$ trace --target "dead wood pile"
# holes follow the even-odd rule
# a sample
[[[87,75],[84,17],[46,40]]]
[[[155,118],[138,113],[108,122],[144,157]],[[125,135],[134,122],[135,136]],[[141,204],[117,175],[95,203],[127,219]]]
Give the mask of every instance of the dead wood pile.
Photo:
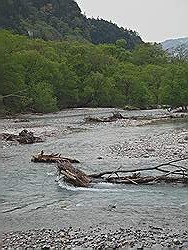
[[[176,160],[153,167],[145,169],[145,168],[136,169],[128,170],[123,170],[109,171],[88,175],[81,171],[73,167],[71,163],[66,161],[59,163],[57,167],[58,169],[59,176],[63,176],[65,181],[74,185],[75,186],[84,187],[88,187],[97,180],[98,181],[119,184],[132,184],[136,185],[143,184],[166,183],[179,183],[188,184],[188,168],[174,164],[183,160],[182,160]],[[149,171],[156,171],[163,173],[159,175],[148,175],[144,173]],[[145,175],[140,175],[142,171]],[[188,159],[188,158],[184,158],[184,160]],[[128,174],[130,175],[125,175]]]
[[[184,159],[180,159],[161,164],[157,166],[149,168],[143,168],[128,170],[121,170],[119,169],[115,171],[106,171],[99,173],[90,175],[90,177],[98,179],[99,178],[107,182],[125,184],[137,184],[156,183],[167,182],[165,183],[175,182],[188,183],[188,168],[181,166],[177,165],[176,163],[186,160],[188,160],[188,158],[182,158]],[[156,172],[162,172],[161,176],[159,174],[155,176],[154,175],[150,176],[149,175],[141,176],[141,172],[145,173],[149,171]],[[132,175],[126,176],[122,176],[122,174],[128,174],[132,173]]]
[[[88,122],[111,122],[116,121],[120,119],[127,119],[119,112],[114,112],[111,116],[107,117],[100,118],[96,117],[90,117],[90,116],[85,118],[85,121]]]
[[[79,161],[78,160],[64,157],[60,156],[62,155],[58,153],[54,154],[55,153],[49,154],[44,154],[44,152],[42,149],[41,153],[32,157],[31,161],[36,162],[52,163],[62,162],[62,161],[66,160],[70,162],[71,163],[79,163]]]
[[[146,116],[124,116],[119,112],[113,112],[111,116],[105,117],[92,117],[90,116],[85,118],[85,122],[92,122],[96,123],[109,122],[113,122],[121,119],[138,120],[153,120],[155,121],[160,120],[177,119],[184,118],[188,117],[188,115],[186,114],[172,114],[162,115],[158,117],[153,117],[148,115]]]
[[[176,160],[153,167],[147,168],[143,168],[123,170],[119,169],[112,171],[106,171],[98,173],[91,174],[89,175],[82,171],[72,165],[72,163],[79,163],[79,161],[77,160],[63,157],[59,154],[55,154],[45,155],[43,151],[39,155],[33,156],[32,161],[37,162],[52,162],[57,163],[58,174],[59,180],[63,178],[65,182],[69,183],[77,187],[88,187],[97,182],[105,182],[119,184],[132,184],[136,185],[143,184],[169,183],[179,183],[188,184],[188,168],[184,166],[181,166],[177,163],[181,163],[183,161],[188,160],[188,157],[186,158]],[[149,176],[148,172],[153,172]]]
[[[17,135],[13,134],[5,133],[2,134],[2,139],[6,141],[15,141],[20,143],[21,144],[29,144],[43,142],[43,140],[39,137],[34,136],[33,132],[30,132],[25,129],[22,131]]]

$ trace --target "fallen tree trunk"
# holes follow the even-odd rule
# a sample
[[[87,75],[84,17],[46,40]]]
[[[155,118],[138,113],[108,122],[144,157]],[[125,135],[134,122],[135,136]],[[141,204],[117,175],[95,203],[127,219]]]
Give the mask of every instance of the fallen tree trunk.
[[[76,168],[67,160],[63,160],[63,161],[58,162],[57,166],[59,175],[60,178],[62,174],[64,180],[69,183],[75,185],[73,186],[84,187],[88,187],[92,179],[86,174],[82,171]]]
[[[52,163],[62,162],[62,161],[66,160],[70,162],[71,163],[81,163],[78,160],[65,157],[62,157],[61,154],[58,153],[54,154],[55,153],[49,154],[44,154],[44,152],[42,149],[41,153],[32,157],[31,161],[36,162]]]

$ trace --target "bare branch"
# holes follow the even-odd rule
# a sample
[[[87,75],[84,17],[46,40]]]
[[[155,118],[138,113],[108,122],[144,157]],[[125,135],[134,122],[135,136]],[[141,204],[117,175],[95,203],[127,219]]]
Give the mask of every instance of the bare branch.
[[[187,160],[188,158],[187,156],[186,158],[170,161],[171,162],[161,164],[157,166],[148,168],[141,168],[129,170],[122,170],[110,171],[106,171],[99,173],[95,174],[91,174],[90,177],[96,178],[100,178],[105,175],[111,175],[115,173],[131,173],[145,171],[157,170],[163,172],[168,173],[171,171],[165,170],[159,168],[162,167],[168,166],[173,163],[178,162],[185,160]],[[188,169],[184,168],[187,170],[188,172]]]

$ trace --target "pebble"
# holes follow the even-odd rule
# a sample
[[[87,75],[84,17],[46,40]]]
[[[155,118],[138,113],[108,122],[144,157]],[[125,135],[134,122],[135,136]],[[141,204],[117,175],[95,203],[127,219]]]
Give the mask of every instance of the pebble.
[[[174,239],[173,240],[174,244],[179,245],[180,243],[180,241],[176,238]]]
[[[188,140],[188,135],[184,137],[184,140]]]

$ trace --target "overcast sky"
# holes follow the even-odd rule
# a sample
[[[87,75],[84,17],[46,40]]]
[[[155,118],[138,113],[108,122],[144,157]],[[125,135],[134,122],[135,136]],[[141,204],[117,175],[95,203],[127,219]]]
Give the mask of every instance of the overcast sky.
[[[144,41],[157,42],[163,41],[170,38],[188,37],[188,0],[75,0],[78,4],[82,11],[88,17],[102,18],[106,20],[114,22],[120,26],[125,28],[129,28],[137,31]]]

